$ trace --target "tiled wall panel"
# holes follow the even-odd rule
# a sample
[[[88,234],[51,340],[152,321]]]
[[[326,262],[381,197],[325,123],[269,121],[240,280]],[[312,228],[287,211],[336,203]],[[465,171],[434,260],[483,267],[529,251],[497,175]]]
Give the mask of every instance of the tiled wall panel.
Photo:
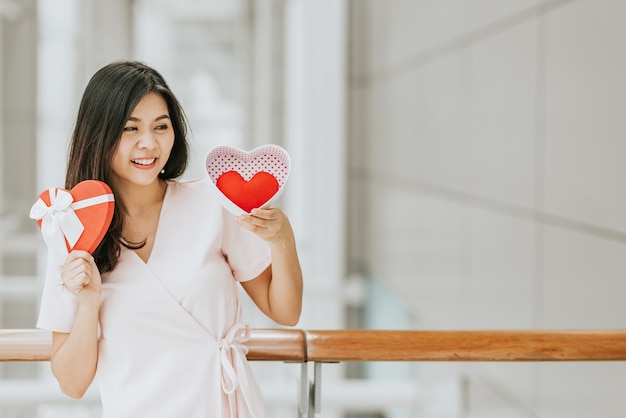
[[[351,1],[350,140],[350,253],[352,269],[364,269],[389,283],[408,303],[419,325],[426,328],[623,328],[626,266],[626,176],[623,110],[626,106],[626,50],[623,46],[626,3],[608,0],[430,2],[429,1]],[[626,365],[620,362],[609,365],[596,363],[441,366],[441,370],[466,373],[470,383],[470,417],[618,417],[626,412],[618,392],[606,387],[624,388]]]

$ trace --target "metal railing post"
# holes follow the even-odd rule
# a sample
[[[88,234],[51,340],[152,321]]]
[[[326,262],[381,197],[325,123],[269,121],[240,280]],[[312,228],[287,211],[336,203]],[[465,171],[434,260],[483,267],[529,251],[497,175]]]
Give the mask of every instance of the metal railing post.
[[[311,381],[308,376],[308,362],[303,362],[301,365],[300,390],[298,408],[298,418],[314,418],[316,414],[321,412],[321,362],[312,362],[313,366],[313,380]]]
[[[299,398],[298,407],[298,411],[297,418],[304,418],[308,414],[310,401],[310,385],[308,375],[308,364],[306,361],[301,363],[300,384]]]
[[[315,414],[321,412],[321,380],[322,382],[321,370],[322,362],[314,362],[314,375],[313,382],[311,390],[311,406]],[[310,417],[314,417],[311,414]]]

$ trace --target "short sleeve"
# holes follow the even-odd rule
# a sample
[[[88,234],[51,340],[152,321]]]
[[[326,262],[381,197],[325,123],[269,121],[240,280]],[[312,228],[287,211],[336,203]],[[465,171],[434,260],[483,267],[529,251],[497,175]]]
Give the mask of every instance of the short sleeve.
[[[60,276],[60,267],[64,261],[59,261],[59,257],[54,257],[49,254],[47,264],[45,280],[42,295],[38,319],[36,327],[42,329],[52,331],[70,333],[77,310],[77,301],[75,296],[62,285],[62,280]]]
[[[271,263],[271,250],[268,243],[250,231],[244,228],[238,224],[233,215],[224,209],[223,214],[224,219],[223,226],[223,233],[222,250],[229,264],[234,277],[237,281],[244,282],[255,278],[265,270]]]

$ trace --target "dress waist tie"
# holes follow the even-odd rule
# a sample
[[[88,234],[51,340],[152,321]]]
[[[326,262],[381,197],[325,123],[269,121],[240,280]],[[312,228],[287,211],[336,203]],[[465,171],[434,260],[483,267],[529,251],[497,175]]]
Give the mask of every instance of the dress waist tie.
[[[219,346],[222,375],[221,383],[223,392],[228,396],[230,413],[230,417],[234,418],[238,416],[237,411],[237,391],[239,388],[239,392],[251,417],[255,417],[249,398],[250,394],[250,386],[247,375],[245,366],[246,356],[248,349],[244,343],[250,338],[250,328],[248,324],[238,322],[227,333],[225,337],[219,341]]]

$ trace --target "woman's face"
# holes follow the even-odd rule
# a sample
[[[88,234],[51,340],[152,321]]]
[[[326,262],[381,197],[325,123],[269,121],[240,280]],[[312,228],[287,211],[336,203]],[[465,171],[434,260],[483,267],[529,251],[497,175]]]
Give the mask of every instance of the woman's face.
[[[112,180],[116,188],[128,186],[145,186],[156,182],[160,172],[166,164],[173,146],[175,135],[166,102],[159,94],[152,92],[144,96],[137,105],[126,122],[125,127],[117,148],[114,153],[111,164],[112,174]]]

